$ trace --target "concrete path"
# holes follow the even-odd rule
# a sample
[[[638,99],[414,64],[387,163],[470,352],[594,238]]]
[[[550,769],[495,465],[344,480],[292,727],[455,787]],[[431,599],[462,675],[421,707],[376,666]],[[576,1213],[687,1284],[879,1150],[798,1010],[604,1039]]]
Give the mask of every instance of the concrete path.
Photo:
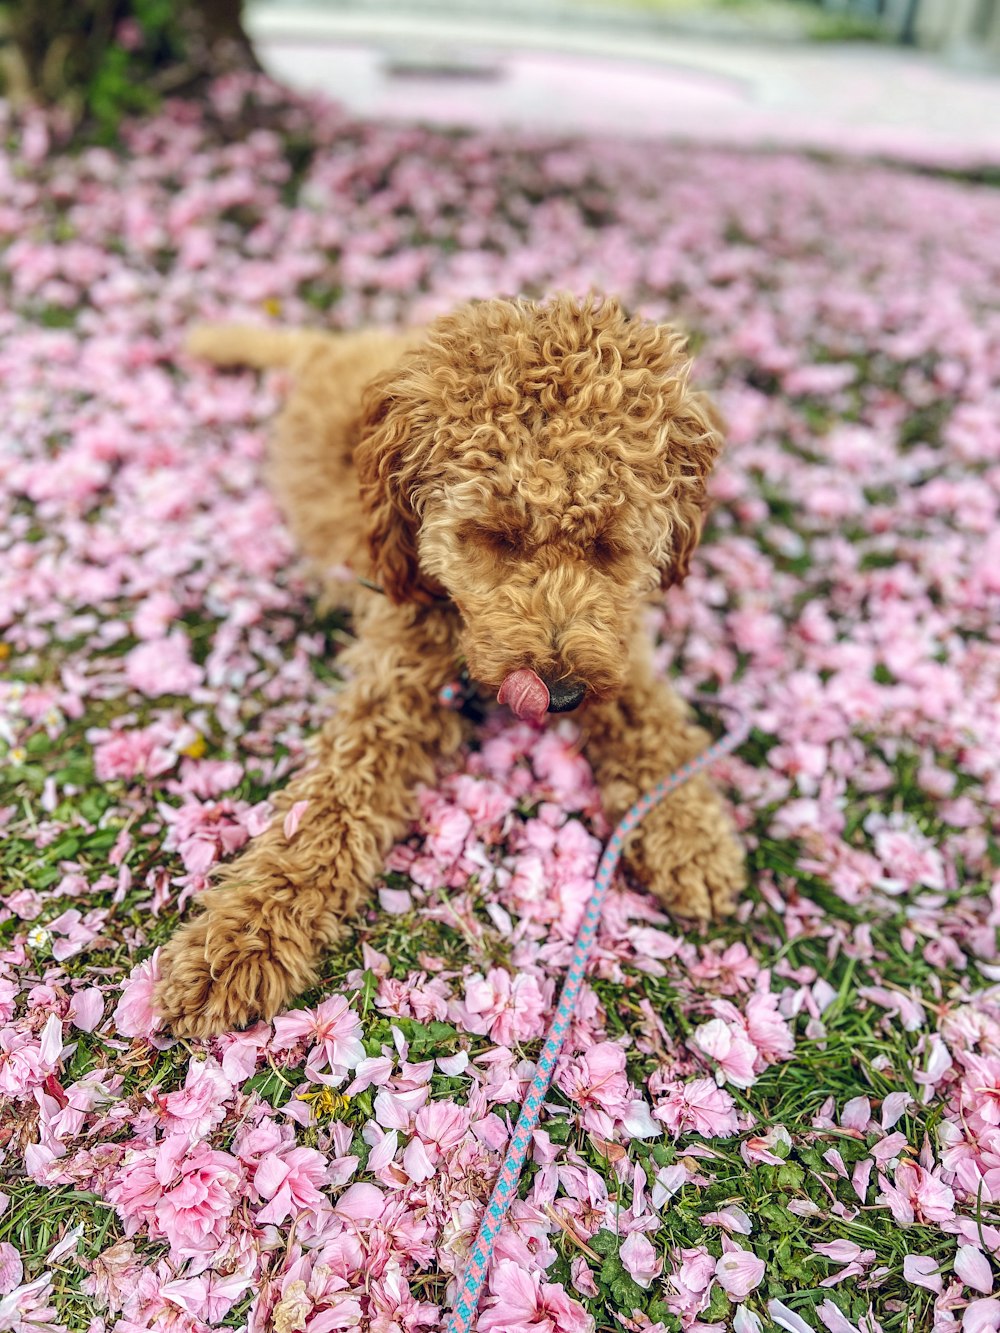
[[[1000,75],[958,70],[935,57],[891,46],[775,43],[596,27],[523,23],[456,15],[326,9],[307,5],[258,3],[250,6],[246,21],[267,69],[299,88],[324,91],[360,114],[386,119],[652,137],[675,136],[722,143],[804,146],[841,152],[883,154],[946,166],[1000,165]]]

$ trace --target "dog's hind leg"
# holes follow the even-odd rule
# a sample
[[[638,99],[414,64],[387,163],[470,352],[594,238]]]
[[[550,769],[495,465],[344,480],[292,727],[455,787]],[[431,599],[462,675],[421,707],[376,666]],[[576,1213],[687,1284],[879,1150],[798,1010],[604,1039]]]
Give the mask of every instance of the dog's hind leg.
[[[321,953],[339,937],[345,919],[355,912],[381,870],[386,853],[414,813],[416,786],[433,779],[437,757],[455,751],[464,735],[461,717],[438,703],[439,691],[455,672],[452,614],[439,608],[396,608],[385,602],[372,607],[363,636],[341,659],[354,676],[339,696],[337,713],[320,734],[316,764],[299,774],[275,800],[279,811],[271,826],[222,872],[219,883],[200,895],[201,914],[180,929],[166,947],[154,1006],[177,1035],[205,1036],[244,1026],[259,1017],[268,1019],[317,979]]]
[[[307,344],[292,366],[292,389],[274,430],[268,452],[267,480],[297,544],[320,579],[326,583],[326,570],[341,563],[350,566],[356,574],[372,578],[354,461],[363,388],[376,374],[394,365],[416,336],[364,331]]]
[[[326,589],[331,604],[353,601],[331,570],[346,566],[362,577],[374,577],[367,553],[354,458],[364,385],[392,365],[424,336],[422,331],[393,332],[381,330],[331,332],[220,324],[195,326],[187,336],[187,351],[222,366],[283,367],[290,371],[291,391],[274,428],[268,451],[267,480],[299,548]]]
[[[266,326],[231,324],[200,324],[192,327],[185,338],[185,349],[189,354],[221,366],[246,366],[260,369],[290,366],[313,350],[337,345],[345,335],[314,330],[277,329]]]

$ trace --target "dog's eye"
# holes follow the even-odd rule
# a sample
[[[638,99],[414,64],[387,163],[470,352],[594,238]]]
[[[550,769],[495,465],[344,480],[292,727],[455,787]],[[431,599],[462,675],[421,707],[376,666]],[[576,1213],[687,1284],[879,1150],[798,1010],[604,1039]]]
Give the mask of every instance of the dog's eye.
[[[592,541],[589,548],[591,558],[594,563],[606,566],[615,563],[623,554],[623,548],[613,537],[606,533],[600,533]]]
[[[497,557],[515,557],[523,552],[523,542],[517,534],[512,532],[492,529],[476,525],[463,531],[462,535],[465,542],[479,546]]]

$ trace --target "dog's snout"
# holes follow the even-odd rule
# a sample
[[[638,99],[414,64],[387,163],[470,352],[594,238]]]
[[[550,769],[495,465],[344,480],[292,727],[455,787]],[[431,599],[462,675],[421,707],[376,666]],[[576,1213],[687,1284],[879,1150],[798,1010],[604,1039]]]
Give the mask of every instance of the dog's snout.
[[[586,686],[582,683],[573,679],[557,681],[551,684],[546,682],[550,697],[548,711],[552,713],[558,713],[570,711],[579,706],[586,693]]]

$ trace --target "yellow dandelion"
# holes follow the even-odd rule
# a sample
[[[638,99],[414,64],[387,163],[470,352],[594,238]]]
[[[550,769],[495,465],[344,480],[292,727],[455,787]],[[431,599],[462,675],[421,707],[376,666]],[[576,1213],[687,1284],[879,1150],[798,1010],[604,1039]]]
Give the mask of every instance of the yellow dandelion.
[[[325,1087],[321,1087],[309,1092],[300,1094],[299,1099],[309,1104],[317,1118],[334,1118],[348,1109],[350,1099],[342,1094],[336,1093]]]

